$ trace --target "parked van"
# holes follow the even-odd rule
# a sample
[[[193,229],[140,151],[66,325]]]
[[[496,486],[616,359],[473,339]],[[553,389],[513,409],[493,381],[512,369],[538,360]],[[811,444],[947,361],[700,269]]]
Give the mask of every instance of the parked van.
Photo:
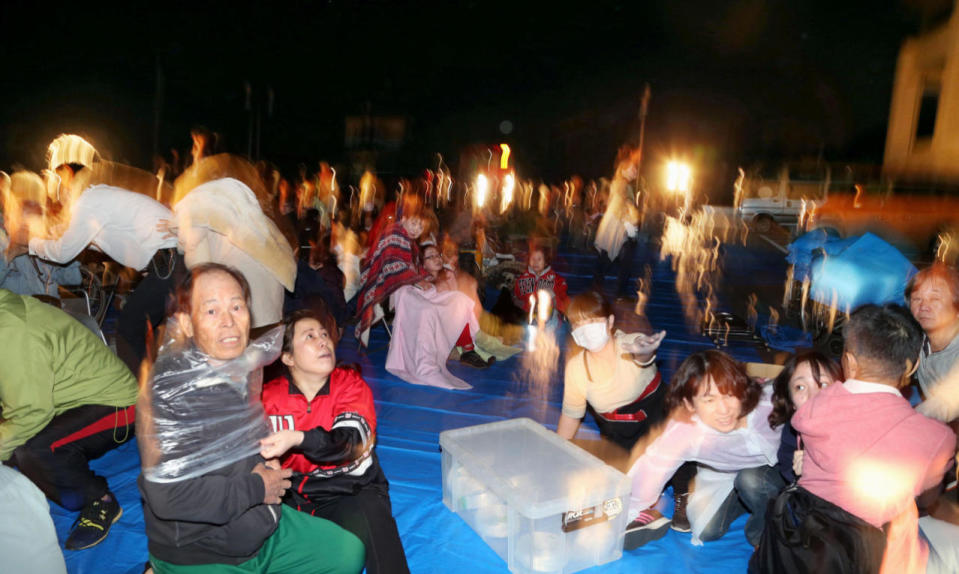
[[[817,163],[815,164],[787,164],[772,172],[759,169],[754,169],[743,173],[738,185],[736,205],[736,213],[755,230],[761,233],[769,232],[775,224],[790,230],[797,229],[804,214],[823,201],[828,197],[831,184],[831,170],[827,164]]]

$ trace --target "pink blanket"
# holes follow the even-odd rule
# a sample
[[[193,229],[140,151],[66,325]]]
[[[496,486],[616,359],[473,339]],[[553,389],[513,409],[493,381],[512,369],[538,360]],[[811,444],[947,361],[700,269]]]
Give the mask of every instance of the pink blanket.
[[[403,286],[392,293],[390,301],[395,313],[393,324],[393,334],[386,361],[386,370],[409,383],[451,389],[468,389],[473,387],[449,372],[446,367],[447,358],[463,329],[468,323],[472,336],[478,331],[478,323],[472,311],[474,301],[458,291],[438,292],[434,289],[422,290],[414,286]]]

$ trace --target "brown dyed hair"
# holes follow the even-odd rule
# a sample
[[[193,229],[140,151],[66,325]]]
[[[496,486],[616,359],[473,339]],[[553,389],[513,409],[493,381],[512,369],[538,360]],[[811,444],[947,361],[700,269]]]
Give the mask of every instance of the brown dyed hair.
[[[411,218],[415,217],[422,218],[426,224],[427,217],[424,211],[424,205],[422,197],[414,191],[408,191],[403,193],[400,202],[397,206],[396,220],[399,221],[404,218]]]
[[[537,240],[532,240],[529,245],[528,251],[527,264],[533,253],[537,251],[541,252],[543,254],[546,265],[550,267],[552,260],[552,252],[551,248],[541,241]]]
[[[905,291],[905,296],[908,303],[914,290],[918,289],[923,283],[929,280],[936,279],[942,280],[950,289],[954,308],[959,309],[959,272],[953,267],[940,262],[936,262],[920,271],[909,281]]]
[[[306,308],[295,311],[283,319],[284,333],[282,351],[288,353],[293,353],[293,339],[295,332],[295,325],[299,322],[306,319],[312,319],[317,321],[327,332],[335,347],[338,342],[339,334],[338,327],[335,318],[323,308]]]
[[[742,409],[740,416],[748,415],[756,406],[762,391],[761,385],[748,377],[744,365],[735,360],[727,354],[717,350],[710,349],[694,353],[682,362],[670,383],[666,397],[667,408],[670,412],[683,405],[685,400],[692,402],[693,398],[706,390],[707,379],[711,377],[715,383],[718,391],[722,394],[736,397],[741,401]]]
[[[605,319],[613,314],[611,305],[601,293],[595,290],[590,290],[572,297],[568,306],[566,314],[570,324],[574,324],[578,322],[599,319]]]
[[[176,290],[176,312],[183,313],[190,315],[192,310],[192,290],[197,279],[201,276],[209,273],[220,272],[230,275],[241,287],[244,299],[249,307],[251,300],[251,292],[249,284],[241,272],[231,267],[217,263],[209,262],[195,266],[184,278]]]
[[[840,383],[843,379],[841,366],[820,351],[804,351],[795,354],[788,359],[784,365],[783,369],[773,382],[773,394],[772,399],[773,409],[768,418],[769,423],[771,428],[775,428],[789,421],[797,409],[790,397],[789,386],[790,381],[798,367],[805,363],[809,363],[813,378],[818,382],[824,374],[829,376],[835,381]]]

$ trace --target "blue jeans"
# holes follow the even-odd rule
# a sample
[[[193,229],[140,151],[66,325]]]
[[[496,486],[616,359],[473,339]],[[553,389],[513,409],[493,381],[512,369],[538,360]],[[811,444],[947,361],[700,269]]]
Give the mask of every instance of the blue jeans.
[[[765,523],[765,516],[769,501],[775,498],[785,485],[777,467],[763,466],[739,471],[735,479],[734,488],[701,533],[700,538],[704,541],[717,540],[725,534],[734,520],[744,513],[751,513],[745,527],[745,536],[753,547],[758,546]]]

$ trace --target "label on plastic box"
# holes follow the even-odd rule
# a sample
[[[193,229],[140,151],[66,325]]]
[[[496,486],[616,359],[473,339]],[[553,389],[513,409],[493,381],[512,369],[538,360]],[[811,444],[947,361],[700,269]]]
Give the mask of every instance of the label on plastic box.
[[[567,533],[593,525],[608,521],[622,512],[622,501],[618,498],[613,498],[605,501],[602,506],[591,507],[575,511],[569,511],[562,514],[562,530]]]

